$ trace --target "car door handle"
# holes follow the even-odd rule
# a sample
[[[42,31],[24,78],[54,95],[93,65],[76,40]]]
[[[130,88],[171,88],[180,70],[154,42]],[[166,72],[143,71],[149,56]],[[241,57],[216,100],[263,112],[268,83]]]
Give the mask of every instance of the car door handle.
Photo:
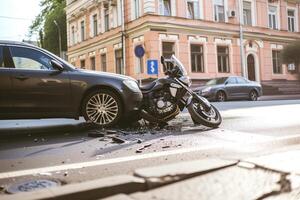
[[[29,78],[30,77],[28,77],[24,75],[20,75],[18,76],[14,76],[15,79],[21,80],[25,80]]]

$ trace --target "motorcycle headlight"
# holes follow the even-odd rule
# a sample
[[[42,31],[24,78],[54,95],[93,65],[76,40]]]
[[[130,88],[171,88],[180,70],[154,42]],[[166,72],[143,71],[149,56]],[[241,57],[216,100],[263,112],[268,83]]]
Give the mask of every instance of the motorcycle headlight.
[[[202,93],[206,93],[210,92],[211,88],[212,87],[208,87],[202,90]]]
[[[124,85],[125,85],[131,90],[134,92],[140,92],[139,86],[138,85],[135,81],[128,79],[123,81]]]

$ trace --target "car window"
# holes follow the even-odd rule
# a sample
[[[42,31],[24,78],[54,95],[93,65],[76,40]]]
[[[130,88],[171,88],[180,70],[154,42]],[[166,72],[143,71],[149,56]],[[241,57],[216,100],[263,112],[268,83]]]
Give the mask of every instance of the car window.
[[[3,52],[3,48],[4,47],[0,46],[0,68],[4,68],[5,64],[4,66]]]
[[[227,81],[228,84],[236,84],[236,78],[232,77],[230,78],[228,78]]]
[[[53,68],[51,64],[51,58],[44,54],[36,50],[30,49],[31,48],[15,47],[11,47],[11,54],[15,68],[20,69],[40,70],[52,70]]]
[[[240,84],[244,84],[248,82],[243,78],[239,77],[238,77],[236,78],[238,83]]]

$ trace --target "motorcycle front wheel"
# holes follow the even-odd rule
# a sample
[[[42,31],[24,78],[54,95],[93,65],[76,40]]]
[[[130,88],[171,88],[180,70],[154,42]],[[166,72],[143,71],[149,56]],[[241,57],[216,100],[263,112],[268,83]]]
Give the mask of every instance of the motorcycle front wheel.
[[[201,103],[195,102],[194,103],[194,99],[187,107],[192,119],[193,120],[195,124],[201,124],[205,126],[213,128],[217,128],[221,123],[222,122],[222,118],[217,108],[216,108],[212,105],[211,104],[211,108],[209,111],[205,111]]]

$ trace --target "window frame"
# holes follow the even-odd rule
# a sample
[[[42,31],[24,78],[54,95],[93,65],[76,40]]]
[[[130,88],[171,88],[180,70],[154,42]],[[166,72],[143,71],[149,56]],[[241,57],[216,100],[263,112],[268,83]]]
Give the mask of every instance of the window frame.
[[[268,7],[268,28],[275,30],[279,30],[280,29],[279,14],[279,10],[277,5],[269,4]],[[270,7],[271,9],[272,7],[276,9],[276,12],[270,11]],[[274,21],[272,21],[273,20],[275,20],[275,28],[274,25]],[[271,21],[270,20],[270,14],[271,16]],[[271,23],[270,25],[270,21]]]
[[[292,7],[287,7],[287,30],[290,32],[298,32],[298,16],[297,18],[298,14],[297,9]],[[294,20],[294,24],[293,24],[294,26],[294,30],[292,30],[294,31],[290,30],[289,26],[290,18],[292,18]],[[292,17],[289,16],[288,13],[289,11],[293,11],[294,12],[294,16]]]
[[[108,54],[104,53],[100,55],[101,63],[101,71],[102,71],[106,72],[107,70],[107,55]],[[103,64],[105,63],[105,68]],[[105,57],[105,59],[102,58]],[[105,60],[105,62],[102,61]]]
[[[252,1],[244,0],[242,1],[243,5],[243,25],[252,26],[253,26],[254,22],[253,21],[253,14],[254,16],[253,9],[253,3]],[[246,23],[244,22],[248,22],[248,18],[247,15],[245,19],[245,10],[248,10],[249,12],[249,9],[245,9],[244,3],[249,3],[250,5],[250,21],[251,19],[250,23]]]
[[[85,40],[86,36],[85,35],[85,22],[83,19],[80,23],[80,31],[81,39],[80,37],[81,41],[81,42]]]
[[[116,49],[114,50],[115,56],[115,72],[118,74],[123,74],[125,73],[125,69],[123,65],[123,54],[122,49]],[[120,51],[120,56],[118,55],[119,53]],[[120,66],[117,65],[120,63]]]
[[[217,45],[216,47],[217,55],[216,53],[217,57],[217,67],[218,73],[231,73],[230,55],[230,49],[228,45]],[[223,63],[220,69],[219,67],[219,58],[221,55],[222,59],[225,54],[226,58],[226,69],[228,69],[224,71],[224,65]],[[219,48],[226,48],[227,52],[223,53],[219,53]]]
[[[91,70],[96,71],[96,58],[97,57],[93,56],[91,57],[90,58],[90,66]],[[92,63],[93,63],[93,64],[92,65]]]
[[[93,23],[93,37],[96,37],[98,34],[98,17],[97,13],[92,15]]]
[[[226,23],[228,21],[227,10],[227,0],[213,0],[213,18],[215,22]],[[219,7],[223,7],[224,15],[224,21],[220,21],[219,16]],[[217,1],[221,1],[223,2],[222,5],[215,2]]]
[[[204,46],[203,44],[191,43],[190,44],[190,68],[192,73],[205,73],[205,61],[204,50]],[[193,70],[193,57],[196,53],[196,56],[200,56],[201,57],[200,70],[197,70],[200,68],[197,66],[195,66],[195,70]],[[192,50],[192,46],[196,46],[200,47],[201,52],[193,52]]]
[[[109,14],[110,16],[109,10],[110,9],[106,8],[104,10],[104,32],[106,32],[110,30],[110,25]]]
[[[280,57],[281,50],[276,49],[272,49],[272,73],[276,75],[282,75],[283,73],[283,64]],[[274,54],[276,51],[276,58],[274,58]],[[277,63],[274,63],[274,59],[275,61]]]

